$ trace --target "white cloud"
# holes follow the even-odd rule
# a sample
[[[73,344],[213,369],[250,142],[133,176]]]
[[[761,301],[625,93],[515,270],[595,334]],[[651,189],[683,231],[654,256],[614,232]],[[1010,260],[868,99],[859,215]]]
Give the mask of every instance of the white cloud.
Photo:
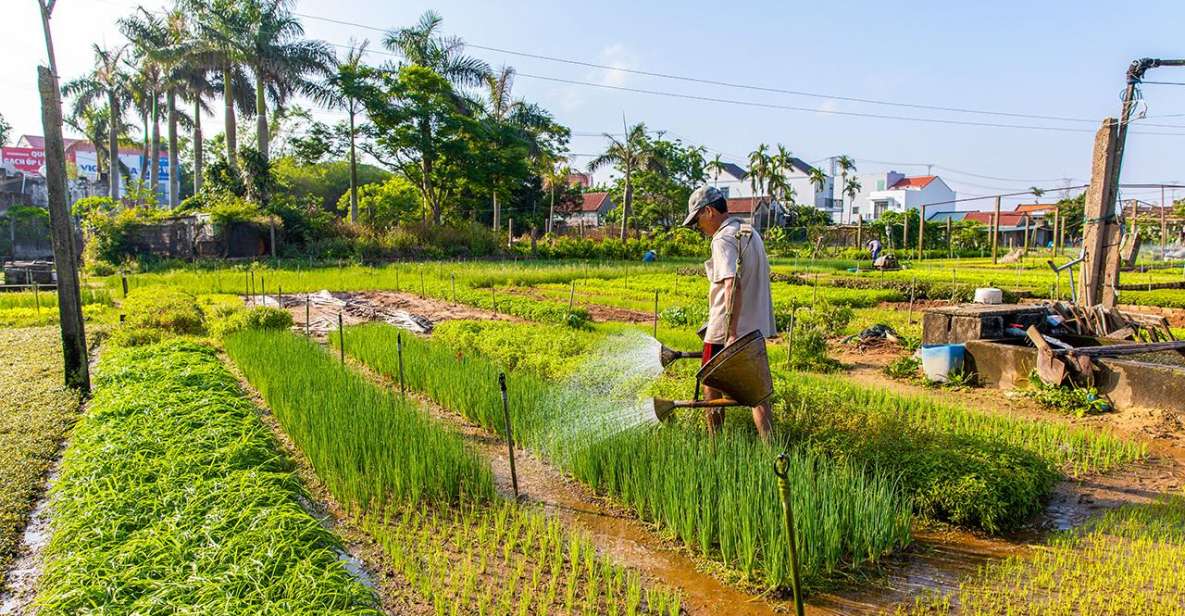
[[[631,69],[636,70],[640,65],[638,56],[621,43],[613,43],[600,50],[598,63],[618,69]],[[619,87],[626,85],[629,73],[619,70],[598,69],[593,72],[595,78],[600,84]]]

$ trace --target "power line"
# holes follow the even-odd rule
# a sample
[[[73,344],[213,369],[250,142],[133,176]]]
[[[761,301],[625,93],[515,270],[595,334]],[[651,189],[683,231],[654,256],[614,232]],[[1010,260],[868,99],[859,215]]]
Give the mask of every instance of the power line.
[[[621,67],[573,59],[521,51],[466,42],[466,46],[487,51],[553,62],[679,81],[763,92],[904,108],[1006,117],[1097,124],[1096,119],[997,111],[957,107],[908,103],[861,97],[846,96],[747,84]],[[294,13],[300,17],[386,33],[387,29],[332,18],[302,13]],[[1145,126],[1168,128],[1185,128],[1181,125],[1167,124],[1145,124]],[[1147,83],[1168,83],[1164,82],[1142,82]]]
[[[845,116],[907,121],[948,125],[961,125],[994,128],[1041,130],[1059,132],[1092,133],[1097,132],[1090,129],[1027,125],[917,117],[822,109],[703,96],[598,83],[578,80],[516,72],[516,76],[541,80],[613,90],[698,101],[731,104],[740,106]],[[1171,133],[1132,131],[1132,134],[1185,137],[1185,133],[1175,131]]]

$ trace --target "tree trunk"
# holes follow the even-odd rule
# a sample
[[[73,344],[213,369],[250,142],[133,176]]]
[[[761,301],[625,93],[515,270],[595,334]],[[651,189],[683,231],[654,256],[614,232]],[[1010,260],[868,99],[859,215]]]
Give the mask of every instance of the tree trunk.
[[[628,230],[628,224],[632,209],[632,201],[633,195],[630,166],[625,165],[625,178],[623,200],[622,220],[619,240],[626,241]]]
[[[45,142],[47,188],[53,249],[58,279],[57,284],[58,303],[65,381],[66,386],[77,387],[84,396],[90,392],[88,357],[77,270],[78,264],[72,224],[67,207],[66,174],[59,89],[55,76],[48,68],[38,67],[38,80],[42,103],[42,118]],[[112,127],[116,124],[113,113]],[[49,18],[43,12],[43,19]]]
[[[357,176],[356,147],[356,136],[354,103],[351,99],[349,106],[350,155],[350,211],[349,213],[351,222],[357,223],[358,213]],[[373,225],[373,207],[368,216]]]
[[[142,115],[143,133],[139,166],[139,180],[141,188],[145,185],[147,181],[151,142],[151,106],[146,106]],[[140,190],[140,194],[137,198],[137,205],[140,205],[140,200],[144,191]]]
[[[223,74],[224,122],[226,142],[227,161],[232,169],[237,169],[237,143],[236,122],[234,106],[233,75],[229,65],[224,65]]]
[[[555,188],[553,184],[550,193],[550,200],[549,215],[546,227],[546,233],[551,235],[553,228],[555,202]]]
[[[194,104],[193,150],[194,154],[194,194],[200,193],[202,187],[204,168],[204,151],[203,138],[201,126],[201,117],[202,113],[200,96],[196,96]]]
[[[492,193],[493,216],[492,221],[492,227],[494,231],[498,231],[500,228],[500,206],[496,191],[495,189]]]
[[[168,131],[168,162],[169,166],[168,179],[168,201],[170,208],[175,208],[179,203],[180,180],[179,175],[178,133],[176,99],[176,91],[170,87],[167,96]]]
[[[114,201],[118,201],[120,197],[118,142],[118,103],[114,90],[108,90],[108,102],[110,113],[108,141],[108,151],[109,183],[110,198]]]
[[[149,177],[150,178],[149,187],[154,202],[156,202],[159,196],[160,149],[160,130],[158,96],[154,91],[151,108],[152,126],[151,145],[151,149]]]
[[[265,161],[269,159],[269,143],[270,139],[267,121],[267,113],[265,97],[265,84],[262,76],[258,70],[256,72],[256,88],[255,99],[257,131],[257,149]]]

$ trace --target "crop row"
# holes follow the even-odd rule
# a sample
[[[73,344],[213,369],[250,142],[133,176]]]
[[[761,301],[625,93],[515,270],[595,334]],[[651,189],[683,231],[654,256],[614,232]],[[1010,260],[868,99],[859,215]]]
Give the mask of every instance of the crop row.
[[[7,571],[7,565],[17,553],[22,529],[32,509],[35,497],[58,447],[78,410],[79,397],[77,392],[63,386],[60,346],[55,339],[56,331],[47,328],[0,331],[0,354],[3,358],[3,370],[0,374],[0,517],[0,572]]]
[[[731,430],[712,442],[692,427],[629,427],[633,415],[614,401],[604,401],[590,389],[570,389],[521,369],[510,376],[509,394],[515,440],[547,457],[587,485],[623,501],[645,519],[656,522],[704,555],[720,561],[751,582],[769,587],[787,584],[789,576],[784,537],[777,524],[780,508],[771,464],[774,450],[746,434]],[[871,561],[909,541],[909,508],[892,479],[796,449],[792,453],[792,504],[803,522],[797,527],[804,578],[814,586],[842,569]],[[406,340],[404,375],[406,385],[493,431],[505,435],[496,376],[501,368],[487,358],[430,341],[410,337]],[[395,377],[399,374],[394,344],[396,329],[385,325],[365,325],[346,329],[346,351],[380,373]],[[596,379],[582,373],[588,387],[597,388]],[[607,424],[597,418],[616,417]]]
[[[226,338],[227,350],[272,408],[286,431],[308,456],[316,472],[340,503],[346,506],[386,554],[386,560],[437,613],[517,614],[559,612],[642,614],[678,613],[678,594],[660,589],[643,589],[638,575],[597,556],[587,540],[570,534],[535,510],[495,501],[489,468],[454,434],[409,401],[375,385],[334,360],[317,345],[284,331],[244,331]]]
[[[138,348],[107,349],[95,380],[94,396],[84,417],[73,432],[53,494],[52,539],[45,551],[45,565],[37,595],[38,614],[117,613],[186,613],[219,614],[276,613],[377,614],[375,595],[349,573],[338,555],[339,543],[301,504],[304,493],[290,463],[277,452],[276,445],[232,375],[222,365],[212,348],[188,342],[175,341]]]

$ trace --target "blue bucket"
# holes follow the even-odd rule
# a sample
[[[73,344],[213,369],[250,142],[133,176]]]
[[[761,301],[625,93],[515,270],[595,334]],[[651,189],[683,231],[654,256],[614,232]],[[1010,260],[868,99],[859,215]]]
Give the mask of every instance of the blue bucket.
[[[930,345],[924,346],[919,349],[923,370],[927,378],[932,381],[947,382],[949,374],[962,371],[964,362],[965,348],[964,344],[944,344],[942,345]]]

